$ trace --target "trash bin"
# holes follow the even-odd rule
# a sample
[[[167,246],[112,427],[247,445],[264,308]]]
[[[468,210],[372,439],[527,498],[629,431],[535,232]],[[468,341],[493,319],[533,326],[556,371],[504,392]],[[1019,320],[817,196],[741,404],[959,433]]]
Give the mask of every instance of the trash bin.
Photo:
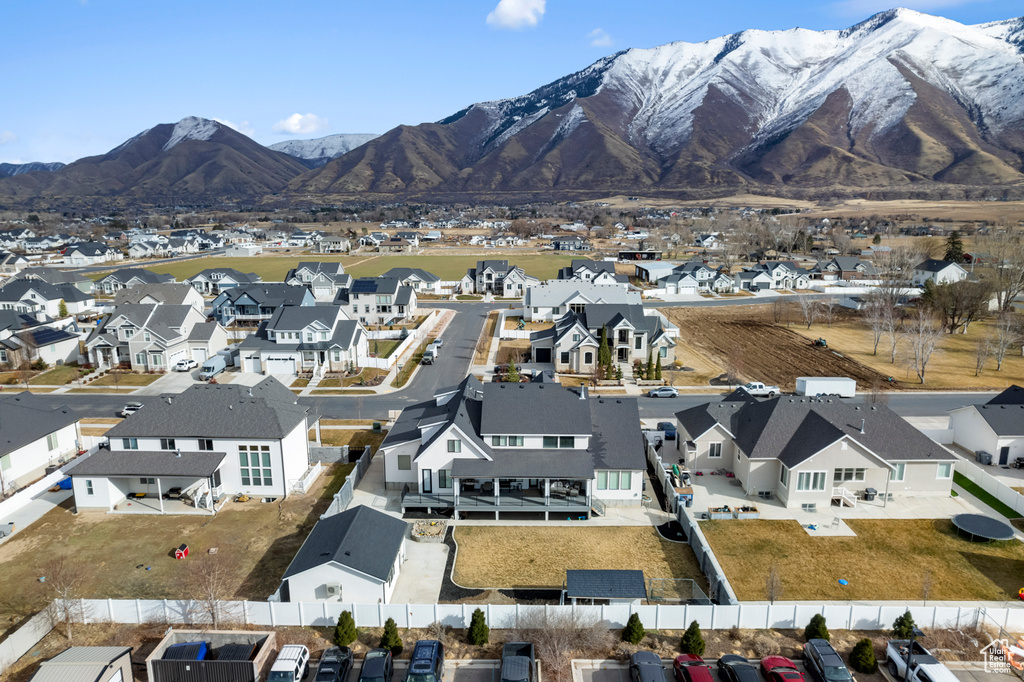
[[[877,495],[877,490],[873,488],[866,488],[864,492],[864,501],[874,501]]]
[[[976,451],[976,460],[979,464],[986,465],[992,465],[992,454],[984,451]]]

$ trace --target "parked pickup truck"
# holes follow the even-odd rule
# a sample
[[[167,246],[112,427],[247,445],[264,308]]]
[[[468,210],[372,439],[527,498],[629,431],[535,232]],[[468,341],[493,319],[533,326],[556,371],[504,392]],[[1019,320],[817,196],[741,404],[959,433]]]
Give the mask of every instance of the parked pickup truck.
[[[917,641],[913,642],[908,673],[908,649],[911,640],[892,640],[887,643],[886,652],[888,672],[897,680],[904,680],[908,682],[957,682],[958,678]]]
[[[772,398],[782,393],[778,386],[770,386],[760,382],[750,382],[740,387],[753,396]]]
[[[500,682],[533,682],[535,666],[534,644],[525,642],[512,642],[503,644],[501,663],[501,677]]]

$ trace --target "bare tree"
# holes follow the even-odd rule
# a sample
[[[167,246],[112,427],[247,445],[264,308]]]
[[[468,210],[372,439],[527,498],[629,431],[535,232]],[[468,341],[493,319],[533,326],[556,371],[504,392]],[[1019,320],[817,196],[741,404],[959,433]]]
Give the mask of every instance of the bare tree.
[[[907,289],[912,286],[914,267],[921,261],[922,257],[918,251],[905,247],[896,247],[880,256],[875,263],[880,283],[875,291],[890,304],[896,306],[906,294]]]
[[[782,296],[780,296],[775,298],[772,305],[772,315],[773,323],[778,324],[784,319],[788,303]]]
[[[817,300],[805,295],[798,295],[797,297],[803,321],[809,329],[819,316],[820,310],[819,302]]]
[[[849,252],[851,244],[851,240],[842,227],[833,227],[831,234],[832,242],[835,249],[839,251],[840,255],[845,255]]]
[[[571,660],[575,658],[590,658],[598,655],[605,656],[608,648],[614,643],[610,629],[597,617],[574,610],[566,612],[549,612],[532,610],[516,616],[508,626],[510,641],[526,641],[534,643],[537,657],[542,664],[545,678],[557,682],[566,682],[571,679]]]
[[[236,571],[236,561],[232,555],[217,553],[198,554],[189,558],[187,567],[182,576],[183,588],[193,601],[206,622],[210,623],[215,630],[233,615],[228,606],[228,600],[233,596]]]
[[[53,600],[47,610],[52,626],[62,628],[69,643],[73,642],[73,626],[84,620],[84,610],[82,605],[83,585],[89,573],[85,565],[64,552],[53,556],[43,564],[42,568],[47,594]]]
[[[881,303],[882,305],[881,312],[883,319],[883,334],[889,344],[890,363],[895,364],[899,342],[906,333],[906,329],[904,325],[904,319],[903,310],[888,300],[883,299]]]
[[[879,345],[885,329],[885,318],[883,310],[885,303],[884,299],[875,292],[872,292],[867,298],[866,304],[862,310],[862,314],[865,321],[872,332],[873,348],[873,355],[877,355]]]
[[[838,302],[835,297],[830,296],[819,303],[820,309],[822,315],[826,321],[828,327],[831,328],[838,308]]]
[[[987,311],[991,288],[987,282],[974,282],[966,280],[935,285],[929,282],[924,289],[921,299],[921,303],[940,317],[947,332],[951,334],[960,331],[966,333],[971,322],[983,316]]]
[[[991,347],[988,338],[982,338],[977,341],[975,349],[975,377],[979,376],[991,353]]]
[[[998,316],[989,340],[997,365],[995,371],[1001,371],[1002,364],[1009,349],[1019,337],[1021,330],[1020,316],[1011,312],[1003,312]]]
[[[925,571],[922,577],[922,582],[921,589],[923,602],[926,603],[930,595],[933,584],[933,580],[931,571]]]
[[[766,578],[765,591],[765,596],[772,605],[777,600],[781,599],[783,594],[783,587],[780,572],[777,564],[773,563],[770,567],[769,572]]]
[[[883,383],[877,376],[872,381],[870,390],[865,397],[865,401],[868,406],[875,405],[886,405],[888,402],[888,395],[883,389]]]
[[[1005,312],[1012,310],[1015,298],[1024,292],[1024,235],[1007,227],[979,240],[978,249],[990,255],[993,260],[992,284],[999,310]]]
[[[921,384],[925,384],[925,376],[927,365],[930,360],[943,333],[942,327],[933,316],[923,309],[919,309],[916,315],[911,318],[907,325],[907,336],[912,352],[912,366]]]

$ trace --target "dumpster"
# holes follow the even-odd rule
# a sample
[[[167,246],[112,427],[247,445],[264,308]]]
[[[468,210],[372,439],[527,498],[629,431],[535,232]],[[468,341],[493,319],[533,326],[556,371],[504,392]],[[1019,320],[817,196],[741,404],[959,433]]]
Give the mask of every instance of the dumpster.
[[[877,495],[877,490],[873,488],[866,488],[864,492],[864,501],[874,501]]]

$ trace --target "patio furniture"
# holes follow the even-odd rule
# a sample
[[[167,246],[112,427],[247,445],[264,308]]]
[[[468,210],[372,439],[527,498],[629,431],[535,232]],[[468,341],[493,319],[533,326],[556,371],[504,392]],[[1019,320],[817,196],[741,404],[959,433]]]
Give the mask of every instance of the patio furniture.
[[[482,486],[483,492],[488,493],[493,493],[494,487],[492,481],[485,481]]]

